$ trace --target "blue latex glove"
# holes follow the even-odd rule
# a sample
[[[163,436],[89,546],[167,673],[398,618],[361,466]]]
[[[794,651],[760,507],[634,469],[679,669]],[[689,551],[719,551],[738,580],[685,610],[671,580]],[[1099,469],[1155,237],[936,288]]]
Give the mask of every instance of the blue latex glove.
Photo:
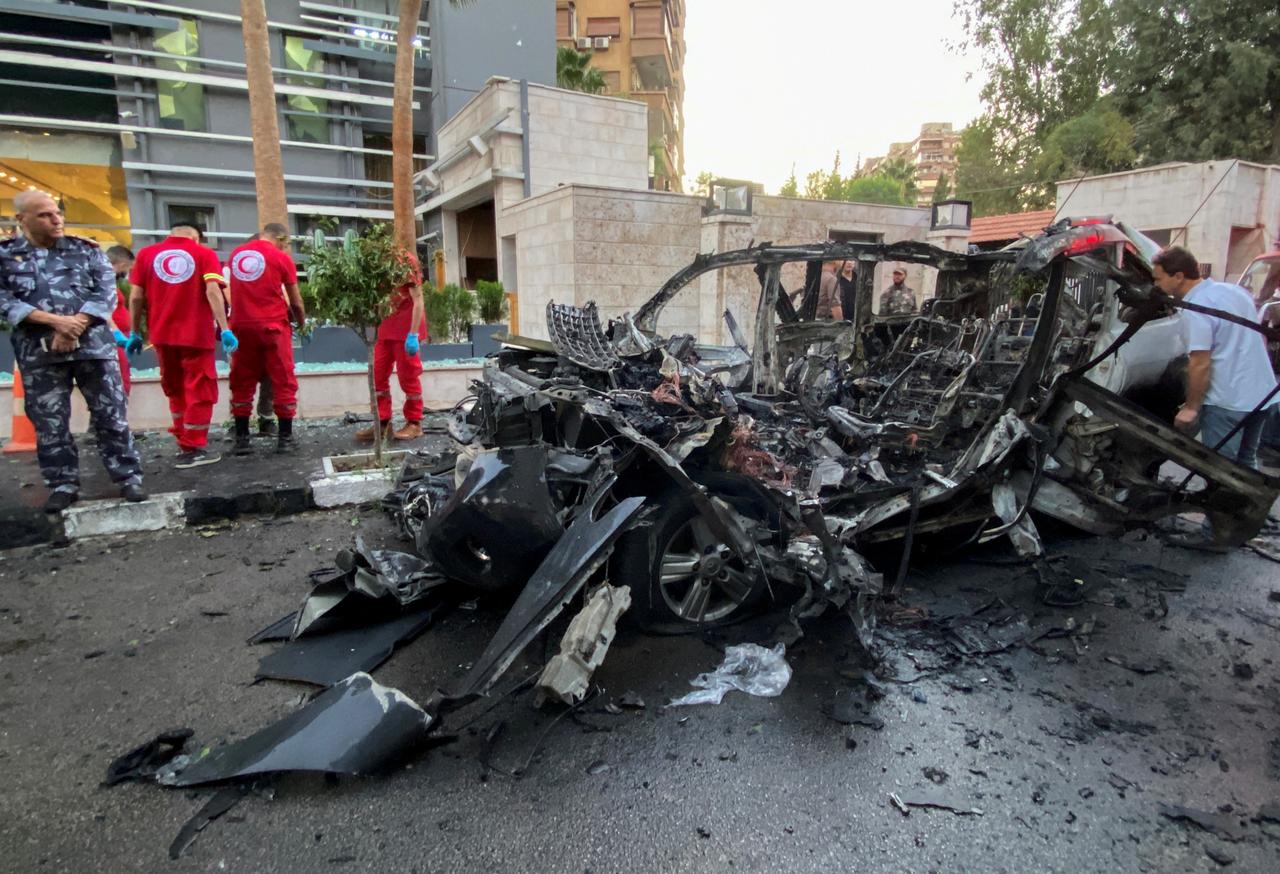
[[[229,330],[225,330],[221,332],[221,343],[223,351],[227,353],[234,352],[238,347],[238,340],[234,334]]]
[[[135,331],[130,334],[126,344],[126,350],[129,355],[140,353],[143,348],[143,338]]]
[[[117,328],[113,330],[113,337],[117,346],[123,348],[127,346],[129,339],[122,331]]]
[[[415,334],[409,334],[405,341],[404,347],[407,354],[411,356],[417,355],[419,351],[420,345],[419,337]]]

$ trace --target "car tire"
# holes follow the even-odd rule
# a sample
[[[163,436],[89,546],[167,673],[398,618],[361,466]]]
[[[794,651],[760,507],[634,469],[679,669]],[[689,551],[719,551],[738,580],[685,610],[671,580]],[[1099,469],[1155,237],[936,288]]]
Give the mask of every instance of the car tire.
[[[631,587],[630,616],[644,629],[666,633],[692,633],[704,628],[728,624],[752,614],[767,590],[766,582],[753,573],[712,534],[690,496],[681,489],[671,489],[649,500],[657,509],[651,524],[628,531],[619,541],[611,565],[612,584]],[[756,499],[746,496],[723,495],[739,513],[767,522],[769,515]]]

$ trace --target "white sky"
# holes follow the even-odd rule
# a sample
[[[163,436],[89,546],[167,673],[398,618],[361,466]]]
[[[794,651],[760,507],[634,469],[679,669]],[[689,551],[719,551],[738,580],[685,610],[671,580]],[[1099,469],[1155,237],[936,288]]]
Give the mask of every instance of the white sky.
[[[912,140],[924,121],[952,122],[959,128],[981,113],[977,57],[958,55],[947,43],[959,44],[964,35],[950,0],[686,0],[685,172],[689,182],[701,171],[763,183],[767,192],[775,193],[790,173],[793,162],[802,187],[805,174],[815,169],[829,169],[836,149],[840,150],[842,170],[852,170],[858,158],[883,155],[890,142]]]

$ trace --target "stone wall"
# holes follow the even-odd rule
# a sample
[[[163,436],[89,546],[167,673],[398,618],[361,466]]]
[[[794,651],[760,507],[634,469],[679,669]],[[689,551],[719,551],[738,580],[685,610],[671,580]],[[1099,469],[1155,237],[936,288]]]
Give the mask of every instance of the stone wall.
[[[523,201],[499,213],[496,221],[500,247],[504,238],[515,238],[517,271],[514,277],[507,274],[504,266],[502,281],[509,291],[516,291],[519,308],[516,321],[520,335],[547,339],[545,308],[549,300],[562,302],[575,300],[575,284],[573,188],[566,186]]]
[[[1212,264],[1212,278],[1235,280],[1227,271],[1232,229],[1258,229],[1255,255],[1267,247],[1280,235],[1280,167],[1223,160],[1196,164],[1178,163],[1112,174],[1058,183],[1057,196],[1063,216],[1111,215],[1142,231],[1172,231],[1172,242],[1189,248],[1202,263]],[[1237,253],[1233,266],[1249,259],[1242,253]]]

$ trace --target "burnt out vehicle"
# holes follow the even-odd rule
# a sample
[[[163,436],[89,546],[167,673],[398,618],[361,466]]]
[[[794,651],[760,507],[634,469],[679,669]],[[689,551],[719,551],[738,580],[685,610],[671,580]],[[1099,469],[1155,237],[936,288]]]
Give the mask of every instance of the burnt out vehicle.
[[[1023,556],[1042,550],[1034,518],[1042,514],[1101,535],[1190,511],[1206,513],[1218,543],[1240,543],[1257,533],[1280,489],[1280,481],[1239,466],[1171,427],[1185,359],[1178,305],[1150,285],[1151,241],[1110,220],[1063,221],[1036,237],[999,252],[963,254],[912,242],[763,246],[697,257],[633,314],[602,323],[596,305],[547,307],[548,341],[508,337],[448,426],[457,451],[450,471],[408,476],[389,504],[416,548],[440,575],[482,593],[513,593],[552,616],[593,573],[631,588],[632,613],[650,625],[678,629],[730,621],[771,600],[788,604],[797,636],[800,620],[831,609],[847,611],[867,644],[877,596],[900,579],[914,542],[939,537],[956,546],[1007,536]],[[814,320],[821,263],[854,259],[868,281],[880,262],[910,265],[926,274],[934,292],[918,316],[877,320],[866,284],[848,321]],[[710,345],[687,333],[660,333],[659,316],[680,294],[697,295],[699,276],[734,269],[759,283],[754,314],[724,312],[726,344]],[[547,562],[578,543],[569,589],[547,587]],[[892,568],[878,571],[863,555],[894,542]],[[612,514],[626,519],[583,541],[584,531]]]

